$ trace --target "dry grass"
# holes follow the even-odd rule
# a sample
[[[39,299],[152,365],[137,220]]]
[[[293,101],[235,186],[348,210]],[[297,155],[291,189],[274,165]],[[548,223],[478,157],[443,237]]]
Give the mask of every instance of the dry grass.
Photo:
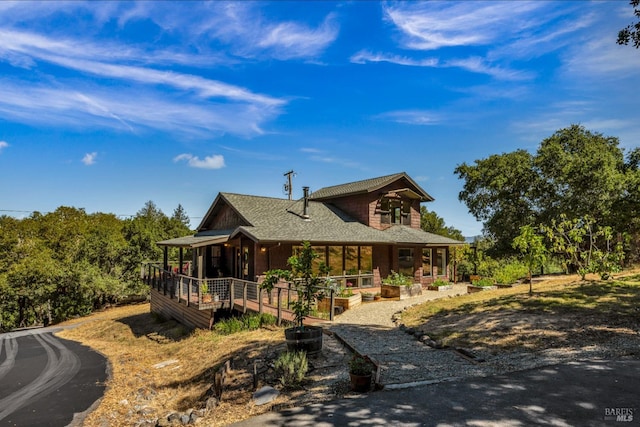
[[[87,419],[85,424],[92,426],[119,426],[132,425],[143,419],[151,419],[164,416],[173,411],[185,411],[190,408],[202,408],[216,368],[230,358],[234,359],[234,369],[224,395],[214,414],[205,420],[207,425],[224,425],[270,410],[272,405],[256,406],[251,403],[253,388],[253,360],[270,358],[284,350],[283,330],[279,328],[238,333],[230,336],[222,336],[214,332],[200,330],[190,331],[174,321],[163,321],[150,314],[148,304],[115,308],[70,322],[79,325],[58,334],[63,337],[81,342],[104,354],[111,363],[112,373],[107,390],[100,405]],[[285,405],[295,396],[284,393],[273,403],[277,405]],[[178,361],[161,368],[153,366],[169,359]]]
[[[402,320],[406,325],[417,328],[446,345],[484,350],[494,353],[515,350],[535,351],[556,348],[584,348],[588,346],[611,346],[621,338],[637,340],[640,323],[638,308],[640,304],[640,276],[636,270],[624,273],[630,280],[601,281],[594,276],[583,282],[576,276],[549,277],[539,283],[534,283],[534,294],[528,295],[529,285],[470,294],[457,298],[440,300],[412,308],[403,313]]]

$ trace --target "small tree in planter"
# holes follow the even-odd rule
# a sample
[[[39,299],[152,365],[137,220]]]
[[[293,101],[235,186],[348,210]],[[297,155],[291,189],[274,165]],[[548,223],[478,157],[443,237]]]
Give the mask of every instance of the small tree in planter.
[[[304,325],[304,319],[309,316],[316,303],[324,298],[325,292],[326,279],[313,272],[313,262],[320,256],[312,250],[310,242],[305,241],[301,251],[297,254],[290,257],[287,262],[292,269],[288,270],[274,269],[266,272],[264,281],[261,285],[261,289],[271,292],[276,284],[282,280],[293,284],[292,290],[296,291],[297,297],[292,303],[292,309],[294,313],[294,327],[286,329],[285,334],[289,350],[304,350],[310,354],[318,353],[322,347],[322,328]],[[329,272],[329,268],[322,262],[320,266],[320,274],[325,275]]]
[[[374,366],[370,358],[366,356],[362,356],[358,354],[354,354],[349,362],[349,371],[352,390],[359,392],[365,392],[369,390],[371,386],[372,377],[374,369]]]

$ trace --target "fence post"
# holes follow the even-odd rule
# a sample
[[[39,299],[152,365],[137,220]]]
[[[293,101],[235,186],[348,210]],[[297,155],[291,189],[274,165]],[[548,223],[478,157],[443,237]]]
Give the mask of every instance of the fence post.
[[[287,309],[289,309],[291,305],[291,300],[290,302],[291,294],[291,284],[289,281],[288,285],[287,298]]]
[[[279,327],[281,324],[282,316],[281,297],[281,292],[282,288],[278,287],[277,298],[277,323]]]
[[[246,282],[243,282],[243,314],[246,313],[247,309],[247,290],[248,282],[244,281]]]
[[[233,311],[235,303],[234,302],[235,297],[234,292],[234,279],[231,279],[229,286],[229,299],[230,303],[229,310],[230,312]]]
[[[332,321],[334,320],[335,302],[334,291],[332,288],[330,291],[330,314],[329,312],[330,321]]]
[[[263,290],[258,285],[257,293],[258,291],[258,297],[259,313],[262,314],[263,312]]]

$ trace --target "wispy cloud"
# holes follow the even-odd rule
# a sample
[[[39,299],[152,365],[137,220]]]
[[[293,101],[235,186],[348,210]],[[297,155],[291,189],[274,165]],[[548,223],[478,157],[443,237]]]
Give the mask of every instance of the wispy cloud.
[[[539,2],[483,2],[477,1],[472,4],[465,2],[400,2],[384,7],[383,11],[387,19],[399,29],[403,37],[402,42],[405,48],[421,50],[436,50],[444,47],[461,46],[473,46],[486,45],[507,35],[512,36],[515,31],[521,32],[529,28],[534,24],[530,18],[534,12],[542,7]]]
[[[438,58],[415,59],[404,56],[394,54],[378,53],[373,53],[367,50],[363,50],[351,56],[350,60],[352,63],[363,64],[370,62],[386,62],[400,65],[424,67],[437,67],[439,64]]]
[[[2,152],[5,148],[9,147],[9,144],[5,141],[0,141],[0,153],[2,153]]]
[[[90,153],[86,153],[84,157],[82,159],[82,163],[83,163],[88,166],[95,164],[97,156],[97,152],[94,152]]]
[[[28,85],[0,79],[0,111],[3,117],[30,124],[43,124],[56,127],[69,126],[76,128],[105,128],[134,133],[148,129],[152,129],[189,135],[211,137],[229,133],[240,136],[248,137],[263,134],[262,125],[279,114],[279,109],[240,103],[208,103],[186,98],[180,94],[159,94],[143,88],[122,89],[117,92],[102,87],[86,86],[81,88],[59,87],[53,88],[40,85]]]
[[[491,65],[486,59],[479,57],[472,57],[461,59],[454,59],[441,61],[437,58],[432,58],[416,59],[395,54],[374,53],[364,50],[353,55],[350,59],[352,63],[363,64],[370,62],[386,62],[400,65],[418,67],[447,68],[461,68],[474,73],[489,75],[500,80],[527,80],[532,78],[536,75],[531,72],[511,69],[501,66]]]
[[[336,40],[339,32],[339,26],[333,14],[328,15],[316,28],[300,22],[290,21],[275,21],[267,20],[256,4],[250,2],[214,3],[210,5],[208,17],[191,26],[191,31],[201,36],[205,36],[226,43],[236,55],[249,58],[272,58],[280,60],[299,59],[314,59]]]
[[[430,111],[412,110],[406,110],[404,111],[393,111],[380,114],[375,116],[374,118],[384,120],[405,124],[428,126],[438,124],[443,121],[441,115]]]
[[[220,169],[225,167],[224,158],[222,155],[217,155],[207,156],[203,159],[193,155],[185,153],[179,155],[174,158],[174,162],[186,161],[190,167],[196,168],[209,169]]]

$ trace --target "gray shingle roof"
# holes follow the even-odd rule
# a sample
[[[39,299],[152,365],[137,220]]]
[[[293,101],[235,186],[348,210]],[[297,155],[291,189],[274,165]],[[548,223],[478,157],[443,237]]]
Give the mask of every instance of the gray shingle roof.
[[[302,218],[303,206],[303,200],[293,201],[281,199],[225,193],[221,193],[223,199],[227,201],[250,225],[238,227],[231,237],[241,232],[257,241],[299,241],[308,240],[316,242],[335,243],[342,242],[365,243],[391,243],[383,232],[369,227],[357,221],[341,211],[321,202],[309,201],[309,219]]]
[[[357,194],[372,192],[384,187],[400,179],[404,178],[417,190],[416,193],[421,197],[421,201],[433,201],[433,198],[404,172],[393,174],[375,178],[322,188],[312,193],[310,198],[316,200],[321,200]]]
[[[456,245],[463,245],[465,242],[453,239],[432,233],[426,232],[421,229],[415,229],[407,226],[399,225],[395,225],[383,231],[385,232],[390,240],[399,243],[405,243],[443,246]]]

